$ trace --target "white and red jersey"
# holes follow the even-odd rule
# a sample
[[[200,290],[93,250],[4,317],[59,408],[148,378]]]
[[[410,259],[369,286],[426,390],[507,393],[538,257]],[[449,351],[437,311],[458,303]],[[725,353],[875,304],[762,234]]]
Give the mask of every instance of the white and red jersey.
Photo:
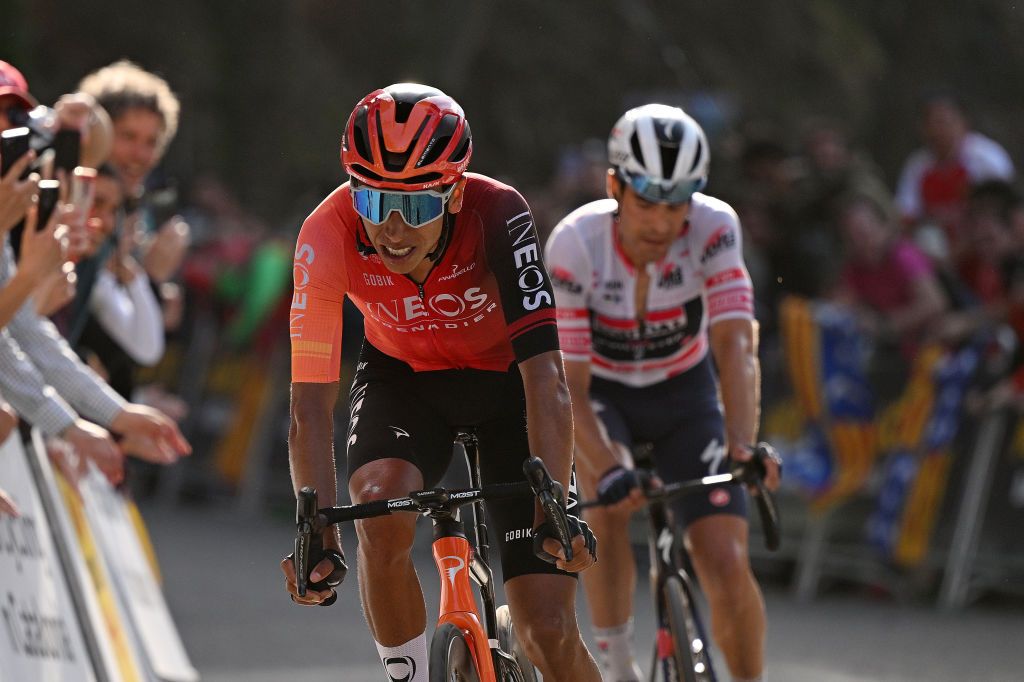
[[[590,361],[594,375],[635,387],[649,386],[693,368],[708,354],[708,325],[729,318],[754,319],[752,284],[742,258],[741,232],[737,215],[727,203],[697,192],[693,198],[686,226],[663,260],[648,266],[651,277],[643,319],[638,318],[635,292],[637,271],[619,246],[615,224],[616,201],[609,199],[592,202],[574,211],[558,224],[547,243],[545,260],[555,289],[560,343],[566,361]]]
[[[971,185],[994,179],[1013,181],[1014,168],[1009,155],[998,143],[976,132],[970,132],[964,137],[955,161],[940,162],[930,150],[918,149],[908,158],[901,172],[896,194],[896,203],[904,219],[917,220],[928,217],[943,217],[953,210],[959,211],[966,199]]]

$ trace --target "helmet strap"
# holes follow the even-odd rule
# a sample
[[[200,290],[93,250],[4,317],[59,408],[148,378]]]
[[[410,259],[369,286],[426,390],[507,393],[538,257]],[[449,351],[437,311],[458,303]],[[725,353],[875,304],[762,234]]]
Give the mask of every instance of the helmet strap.
[[[427,258],[435,262],[439,261],[443,256],[446,249],[451,240],[453,229],[455,216],[447,211],[446,208],[443,218],[442,230],[436,246],[433,250],[426,255]]]
[[[363,235],[365,228],[360,219],[360,225],[356,232],[356,242],[358,253],[363,256],[374,255],[378,253],[369,241],[363,241]]]

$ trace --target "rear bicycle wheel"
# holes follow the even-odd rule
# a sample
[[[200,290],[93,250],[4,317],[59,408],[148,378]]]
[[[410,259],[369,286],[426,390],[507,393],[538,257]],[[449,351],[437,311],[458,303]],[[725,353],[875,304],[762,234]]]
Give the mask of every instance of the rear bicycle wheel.
[[[429,653],[429,682],[480,682],[480,677],[470,651],[470,645],[463,633],[455,624],[446,622],[441,624],[435,631],[431,641]]]
[[[509,678],[509,682],[538,682],[539,674],[534,666],[527,656],[516,634],[509,607],[508,605],[501,605],[496,612],[496,619],[499,645],[500,649],[511,656],[518,665],[519,670],[515,671],[518,675],[513,675]]]
[[[692,595],[680,577],[671,575],[666,581],[662,589],[662,597],[667,617],[668,633],[668,641],[659,643],[671,649],[662,653],[670,654],[675,670],[675,679],[687,682],[715,682],[715,677],[707,643]],[[659,640],[664,636],[659,632]]]

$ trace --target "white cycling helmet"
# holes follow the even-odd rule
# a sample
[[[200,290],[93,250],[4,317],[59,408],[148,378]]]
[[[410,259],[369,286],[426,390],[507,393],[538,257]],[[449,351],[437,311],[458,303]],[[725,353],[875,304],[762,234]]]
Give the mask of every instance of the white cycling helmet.
[[[706,185],[710,155],[705,133],[697,122],[680,108],[659,104],[648,104],[628,110],[614,126],[608,141],[609,160],[619,178],[644,199],[657,203],[682,203],[688,201],[693,193],[702,189]]]

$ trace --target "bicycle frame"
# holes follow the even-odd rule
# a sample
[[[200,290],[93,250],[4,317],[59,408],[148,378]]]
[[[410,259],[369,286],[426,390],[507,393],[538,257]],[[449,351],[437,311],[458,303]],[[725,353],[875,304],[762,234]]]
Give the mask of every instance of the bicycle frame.
[[[381,499],[346,506],[318,507],[316,489],[304,486],[297,494],[295,551],[292,557],[296,578],[296,594],[304,596],[309,586],[308,578],[311,568],[311,558],[322,552],[321,535],[331,525],[403,512],[425,515],[432,519],[434,532],[433,555],[441,581],[441,604],[435,641],[444,645],[458,635],[468,651],[481,682],[534,679],[533,668],[515,639],[513,625],[506,606],[496,607],[492,572],[487,562],[489,549],[484,500],[531,497],[537,501],[567,557],[572,558],[571,540],[561,485],[552,479],[542,460],[531,456],[522,463],[526,481],[483,485],[477,437],[472,431],[459,430],[455,440],[464,447],[473,487],[468,489],[436,488],[409,492],[407,496],[389,499]],[[459,516],[459,508],[467,503],[474,506],[474,543],[470,542]],[[469,581],[471,577],[479,586],[483,607],[483,624]],[[442,649],[438,655],[451,656],[451,649]]]
[[[682,543],[678,541],[675,528],[666,504],[662,501],[652,501],[648,506],[648,546],[650,561],[650,589],[657,616],[658,631],[653,649],[649,680],[655,681],[659,667],[664,668],[669,665],[668,659],[672,656],[674,644],[669,634],[667,609],[662,596],[665,584],[670,577],[678,577],[692,604],[694,591],[692,582],[685,568]],[[710,651],[709,641],[702,621],[695,611],[695,619],[700,635],[702,650]],[[711,680],[716,680],[713,669],[709,668],[707,672]],[[667,672],[663,670],[663,675],[667,676]]]
[[[487,560],[489,550],[485,511],[483,501],[473,501],[475,549],[466,536],[464,525],[457,514],[445,513],[431,516],[434,523],[433,557],[441,580],[440,612],[437,624],[450,622],[464,632],[472,643],[471,652],[482,682],[494,682],[503,663],[498,660],[509,655],[499,650],[496,617],[496,603],[491,570]],[[481,481],[478,444],[475,435],[461,432],[456,440],[464,447],[470,469],[471,487],[479,487]],[[479,585],[485,620],[482,624],[470,582],[471,578]]]

